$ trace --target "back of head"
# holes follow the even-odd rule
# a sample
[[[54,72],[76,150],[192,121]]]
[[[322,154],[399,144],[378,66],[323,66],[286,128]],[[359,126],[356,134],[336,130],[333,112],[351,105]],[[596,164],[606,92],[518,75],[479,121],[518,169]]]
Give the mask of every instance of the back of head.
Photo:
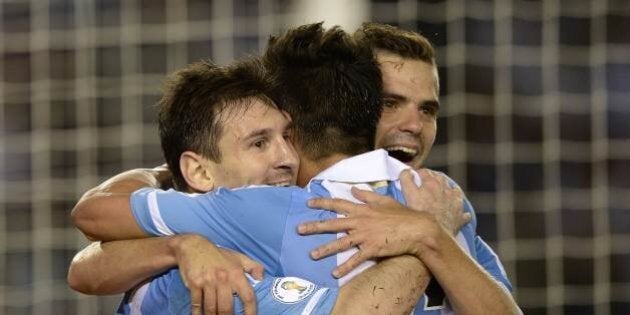
[[[221,162],[221,153],[218,147],[218,142],[223,131],[222,121],[224,116],[235,109],[242,109],[247,108],[254,98],[259,99],[271,106],[275,106],[268,96],[271,92],[271,82],[259,60],[247,59],[225,67],[219,67],[207,61],[193,63],[169,76],[165,82],[163,96],[158,104],[158,118],[160,138],[164,155],[168,165],[173,174],[175,187],[183,191],[187,186],[180,169],[179,160],[183,152],[190,151],[197,153],[215,162]]]
[[[354,155],[366,152],[373,148],[375,132],[382,108],[381,101],[381,75],[370,49],[360,46],[346,33],[337,26],[325,31],[320,22],[294,28],[277,37],[271,37],[266,51],[262,57],[267,68],[277,81],[278,87],[274,94],[278,105],[292,116],[294,127],[294,134],[298,141],[298,147],[309,159],[316,161],[335,154]]]
[[[352,36],[360,45],[365,46],[375,51],[383,51],[396,54],[404,58],[416,59],[424,61],[431,64],[435,64],[435,51],[428,39],[418,33],[401,29],[390,25],[371,22],[365,22]]]

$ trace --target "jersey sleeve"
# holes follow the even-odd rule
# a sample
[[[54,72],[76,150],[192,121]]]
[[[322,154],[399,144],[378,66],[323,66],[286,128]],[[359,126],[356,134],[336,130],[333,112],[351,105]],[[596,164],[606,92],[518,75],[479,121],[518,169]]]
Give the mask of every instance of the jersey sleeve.
[[[512,291],[512,286],[508,278],[504,268],[498,256],[487,243],[484,242],[480,236],[475,236],[475,245],[477,253],[477,261],[495,280],[501,284],[510,292]]]
[[[261,186],[263,187],[245,188],[231,190],[222,188],[214,192],[203,194],[187,194],[172,190],[142,189],[133,193],[130,200],[133,214],[139,225],[147,234],[157,236],[190,233],[200,234],[220,246],[238,251],[263,264],[268,272],[275,274],[279,271],[279,259],[287,216],[290,211],[292,195],[296,188]]]
[[[476,260],[494,279],[505,287],[508,291],[512,292],[512,286],[508,278],[504,268],[498,256],[491,248],[477,233],[477,222],[474,209],[468,198],[464,196],[464,211],[471,214],[471,221],[464,227],[461,229],[471,229],[471,231],[474,235],[473,244],[476,255]],[[458,187],[457,183],[447,176],[448,182],[450,187]]]

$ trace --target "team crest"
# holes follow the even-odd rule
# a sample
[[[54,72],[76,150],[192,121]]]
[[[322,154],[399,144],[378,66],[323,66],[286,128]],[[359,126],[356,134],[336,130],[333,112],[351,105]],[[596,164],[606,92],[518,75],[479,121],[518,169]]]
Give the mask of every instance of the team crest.
[[[312,283],[306,280],[294,277],[286,277],[282,278],[275,279],[271,289],[273,297],[280,302],[286,304],[293,304],[298,302],[302,300],[311,294],[315,290],[316,286]]]

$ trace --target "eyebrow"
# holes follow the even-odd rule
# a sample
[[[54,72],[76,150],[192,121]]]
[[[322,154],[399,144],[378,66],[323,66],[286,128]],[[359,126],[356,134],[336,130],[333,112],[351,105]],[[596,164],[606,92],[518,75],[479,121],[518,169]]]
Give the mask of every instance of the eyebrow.
[[[408,98],[402,95],[394,93],[383,93],[383,99],[393,99],[399,101],[406,101],[409,99]],[[418,105],[426,105],[433,106],[438,109],[440,109],[440,102],[436,100],[427,100]]]
[[[255,130],[250,133],[244,137],[243,136],[243,141],[246,141],[259,136],[263,136],[271,134],[273,132],[273,128],[265,128],[261,129]],[[293,123],[289,121],[283,130],[288,130],[293,128]]]
[[[265,129],[261,129],[255,130],[247,135],[243,138],[243,141],[246,141],[257,137],[266,135],[271,133],[271,128],[263,128]]]

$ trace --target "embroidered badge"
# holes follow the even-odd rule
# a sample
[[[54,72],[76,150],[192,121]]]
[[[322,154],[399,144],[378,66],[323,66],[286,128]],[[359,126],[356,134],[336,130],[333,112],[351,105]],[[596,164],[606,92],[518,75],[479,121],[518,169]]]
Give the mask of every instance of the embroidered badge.
[[[280,302],[286,304],[294,304],[304,299],[315,291],[316,285],[306,280],[294,277],[285,277],[282,278],[275,279],[271,289],[273,297]]]

